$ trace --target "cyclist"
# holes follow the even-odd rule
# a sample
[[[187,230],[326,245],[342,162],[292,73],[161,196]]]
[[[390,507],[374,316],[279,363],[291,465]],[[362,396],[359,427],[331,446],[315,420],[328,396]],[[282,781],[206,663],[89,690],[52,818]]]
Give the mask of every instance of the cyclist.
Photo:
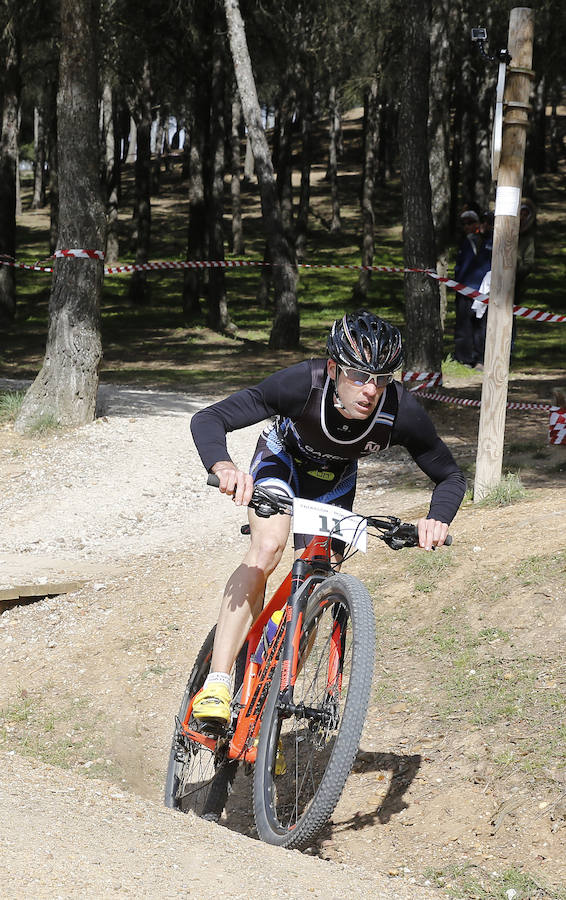
[[[309,359],[277,372],[262,381],[194,414],[191,426],[193,438],[205,468],[219,477],[220,491],[230,496],[237,505],[248,505],[255,484],[352,510],[356,485],[357,459],[396,445],[403,445],[416,463],[435,483],[427,516],[418,520],[419,545],[426,550],[442,545],[465,492],[465,478],[420,403],[393,378],[403,361],[400,330],[370,312],[362,310],[334,322],[327,343],[327,358]],[[192,716],[204,723],[223,725],[230,719],[230,672],[250,626],[262,610],[266,581],[280,560],[290,531],[290,518],[282,515],[263,520],[249,509],[251,540],[249,549],[227,583],[219,614],[210,672],[194,704]],[[272,418],[259,438],[248,474],[231,461],[226,446],[226,433]],[[309,543],[311,536],[295,535],[295,549],[301,551]]]

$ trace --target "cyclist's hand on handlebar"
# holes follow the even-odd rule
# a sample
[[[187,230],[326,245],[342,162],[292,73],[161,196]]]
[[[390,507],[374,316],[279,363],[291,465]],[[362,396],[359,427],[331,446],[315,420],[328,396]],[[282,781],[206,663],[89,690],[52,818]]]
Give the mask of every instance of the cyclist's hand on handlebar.
[[[419,541],[419,547],[430,551],[435,545],[439,547],[443,545],[448,534],[448,524],[432,519],[420,518],[417,522]]]
[[[211,472],[215,474],[219,480],[219,490],[223,493],[231,495],[233,500],[238,506],[243,505],[248,505],[251,499],[253,488],[253,480],[251,475],[238,469],[231,461],[220,461],[212,466]]]

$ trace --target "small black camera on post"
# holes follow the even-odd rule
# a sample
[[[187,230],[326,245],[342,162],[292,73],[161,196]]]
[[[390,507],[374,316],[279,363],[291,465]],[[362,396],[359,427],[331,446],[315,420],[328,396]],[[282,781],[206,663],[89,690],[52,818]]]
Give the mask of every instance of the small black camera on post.
[[[483,42],[487,41],[487,29],[484,27],[476,27],[471,29],[471,41],[479,41]]]

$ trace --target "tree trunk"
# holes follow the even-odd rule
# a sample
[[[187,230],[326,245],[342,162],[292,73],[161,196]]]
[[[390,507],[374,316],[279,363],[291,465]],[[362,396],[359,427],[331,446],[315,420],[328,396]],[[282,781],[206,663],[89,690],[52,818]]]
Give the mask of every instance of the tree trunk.
[[[458,14],[454,12],[452,0],[437,0],[433,5],[433,23],[431,33],[431,74],[429,86],[429,116],[428,127],[429,149],[429,166],[432,197],[432,211],[437,252],[436,271],[443,277],[447,277],[448,267],[447,253],[452,237],[450,164],[451,158],[451,121],[450,117],[452,86],[450,74],[452,62],[453,19],[459,20]],[[439,282],[441,328],[444,330],[448,299],[446,285]]]
[[[455,106],[452,123],[453,137],[452,142],[450,172],[450,216],[451,230],[453,234],[455,233],[458,214],[460,210],[459,205],[459,191],[461,167],[462,123],[463,113],[460,99],[457,95],[455,102]]]
[[[490,68],[486,67],[477,75],[475,145],[476,157],[474,193],[475,200],[482,212],[488,209],[492,183],[491,172],[491,146],[492,124],[491,119],[495,101],[495,73]]]
[[[378,154],[377,178],[380,185],[384,186],[393,176],[396,163],[396,150],[398,139],[398,116],[396,103],[390,101],[382,88],[382,98],[380,106],[380,120],[379,129],[380,137]]]
[[[190,169],[190,160],[191,142],[192,136],[189,129],[187,119],[184,114],[182,119],[185,129],[184,134],[184,141],[182,150],[181,179],[184,180],[189,177]],[[169,153],[171,149],[169,146]]]
[[[48,187],[50,218],[49,244],[50,254],[54,253],[58,243],[59,221],[59,182],[58,159],[57,114],[57,102],[58,86],[55,81],[51,86],[49,94],[49,112],[47,145],[48,155]]]
[[[151,150],[150,145],[152,117],[151,112],[151,88],[149,62],[146,58],[144,65],[139,99],[135,112],[137,119],[135,173],[135,244],[136,248],[135,263],[139,265],[147,263],[149,259],[151,231]],[[150,291],[146,271],[135,271],[131,277],[128,294],[130,301],[137,305],[148,302]]]
[[[374,245],[374,204],[376,161],[378,149],[379,135],[378,94],[378,77],[375,73],[365,94],[364,127],[364,156],[360,202],[361,206],[362,232],[361,263],[365,266],[373,265]],[[357,284],[354,290],[354,298],[357,304],[363,304],[366,299],[371,277],[371,271],[360,270]]]
[[[329,157],[327,175],[330,185],[332,214],[330,229],[331,233],[336,234],[341,232],[340,204],[338,190],[338,154],[341,131],[341,117],[336,85],[331,85],[329,95]]]
[[[444,256],[451,240],[452,233],[450,212],[451,208],[450,181],[451,124],[449,112],[451,105],[451,83],[450,74],[452,59],[452,0],[435,0],[431,37],[431,67],[428,132],[429,140],[429,165],[432,196],[432,209],[437,249],[440,256]]]
[[[244,116],[252,147],[260,190],[263,219],[272,265],[276,312],[269,343],[272,349],[291,349],[297,347],[299,342],[299,313],[296,294],[297,282],[297,271],[292,251],[285,235],[271,158],[261,119],[261,113],[256,91],[243,23],[239,8],[238,0],[224,0],[232,55]]]
[[[116,117],[114,125],[115,131],[120,148],[120,165],[125,164],[128,160],[130,149],[130,142],[131,138],[135,142],[135,133],[132,135],[130,127],[131,121],[128,107],[123,90],[118,90],[117,95],[119,99],[116,105]],[[135,158],[135,143],[134,144],[132,162]]]
[[[7,24],[5,31],[5,57],[0,164],[0,253],[14,259],[16,251],[16,188],[17,166],[17,143],[20,83],[19,68],[19,56],[16,37],[16,25],[13,17]],[[0,269],[0,325],[14,321],[16,310],[15,268],[2,265]]]
[[[273,284],[271,260],[267,241],[264,247],[262,265],[260,271],[260,275],[256,297],[257,302],[262,309],[266,309],[270,302],[270,298]]]
[[[137,128],[134,118],[130,115],[127,136],[124,147],[124,160],[126,164],[135,164],[137,154],[136,150]]]
[[[43,104],[34,108],[34,185],[31,209],[40,209],[45,207],[46,203],[46,183],[45,174],[46,152],[46,133],[44,117]]]
[[[546,107],[548,103],[546,79],[543,75],[536,83],[532,107],[532,117],[533,125],[528,134],[525,166],[538,174],[546,172],[546,147],[547,143],[546,112]]]
[[[210,152],[211,165],[209,171],[207,212],[209,243],[208,253],[209,259],[216,261],[224,261],[224,244],[223,227],[225,159],[224,150],[225,135],[224,118],[224,74],[225,62],[220,41],[220,34],[215,30],[213,42],[211,81]],[[208,287],[208,323],[211,328],[218,331],[225,331],[231,324],[228,313],[225,283],[225,268],[211,268],[209,272]]]
[[[300,261],[305,258],[308,233],[308,221],[310,201],[310,181],[312,162],[312,127],[313,123],[312,94],[308,87],[303,94],[302,100],[301,121],[302,145],[300,194],[296,225],[296,238],[295,242],[297,257]]]
[[[244,164],[244,182],[248,182],[252,180],[255,172],[253,154],[251,146],[251,142],[248,134],[246,138],[246,144]]]
[[[106,200],[106,217],[107,221],[105,258],[108,265],[115,264],[119,258],[118,217],[118,199],[119,177],[121,158],[119,139],[116,127],[117,118],[116,111],[116,99],[110,83],[106,81],[104,86],[102,101],[104,168],[104,180]]]
[[[190,125],[191,140],[190,147],[189,185],[188,190],[189,208],[187,238],[187,260],[201,260],[205,258],[206,237],[205,196],[203,162],[205,151],[205,134],[208,127],[208,92],[201,89],[194,106],[193,119]],[[203,270],[186,269],[184,273],[182,303],[184,321],[189,322],[200,315],[200,298],[203,282]]]
[[[399,128],[400,161],[403,197],[403,230],[405,267],[434,268],[436,261],[431,203],[431,193],[427,146],[428,92],[430,65],[430,0],[408,0],[404,6],[405,38],[403,58],[404,79],[402,89]],[[407,273],[404,280],[406,319],[406,368],[415,371],[440,371],[442,359],[442,339],[437,282],[423,273]]]
[[[156,122],[154,154],[152,165],[151,192],[154,195],[158,195],[161,190],[161,175],[164,150],[164,141],[166,130],[166,120],[167,116],[163,109],[159,108]]]
[[[562,155],[563,145],[562,133],[557,112],[557,108],[559,104],[558,98],[560,95],[558,88],[553,94],[551,110],[550,125],[549,129],[550,133],[548,161],[548,170],[554,174],[558,172],[559,162]]]
[[[19,166],[19,148],[20,147],[16,146],[16,180],[15,178],[16,186],[16,217],[20,217],[22,213],[21,194],[21,184]],[[19,115],[18,120],[18,134],[20,129],[21,118]]]
[[[170,151],[169,132],[170,110],[169,105],[164,105],[161,112],[161,119],[163,130],[162,156],[166,173],[170,171]],[[186,132],[183,150],[184,155],[188,151],[189,141]]]
[[[475,197],[476,173],[477,169],[476,148],[476,106],[475,97],[476,89],[475,76],[469,59],[464,59],[462,63],[461,76],[461,94],[460,101],[462,105],[460,154],[461,158],[460,174],[462,186],[462,196],[464,204],[471,204],[476,202]]]
[[[104,245],[105,217],[99,178],[97,59],[97,40],[98,10],[92,0],[61,0],[61,41],[58,110],[59,161],[61,173],[59,248],[102,250]],[[99,365],[101,357],[100,324],[100,306],[104,269],[102,259],[62,258],[56,260],[49,306],[49,330],[43,367],[26,395],[16,422],[16,429],[23,432],[42,418],[67,426],[78,426],[92,421],[95,411]]]
[[[275,167],[277,174],[276,181],[284,230],[288,241],[292,244],[294,240],[293,205],[292,170],[292,142],[293,120],[296,104],[296,97],[294,89],[290,84],[289,75],[285,80],[285,86],[279,99],[279,103],[275,129],[276,141]]]
[[[233,89],[231,113],[231,133],[230,137],[231,159],[231,192],[232,214],[232,252],[237,255],[243,255],[245,251],[242,220],[241,189],[240,128],[242,114],[240,101],[236,84],[234,84]]]

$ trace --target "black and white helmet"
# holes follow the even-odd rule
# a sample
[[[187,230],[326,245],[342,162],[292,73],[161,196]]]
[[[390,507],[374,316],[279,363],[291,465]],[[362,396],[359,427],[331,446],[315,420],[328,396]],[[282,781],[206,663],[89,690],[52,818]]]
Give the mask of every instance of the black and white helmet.
[[[370,373],[392,373],[402,365],[403,357],[401,334],[397,328],[367,310],[362,310],[352,314],[347,314],[341,319],[334,321],[327,343],[327,352],[329,357],[340,365],[353,367]]]

